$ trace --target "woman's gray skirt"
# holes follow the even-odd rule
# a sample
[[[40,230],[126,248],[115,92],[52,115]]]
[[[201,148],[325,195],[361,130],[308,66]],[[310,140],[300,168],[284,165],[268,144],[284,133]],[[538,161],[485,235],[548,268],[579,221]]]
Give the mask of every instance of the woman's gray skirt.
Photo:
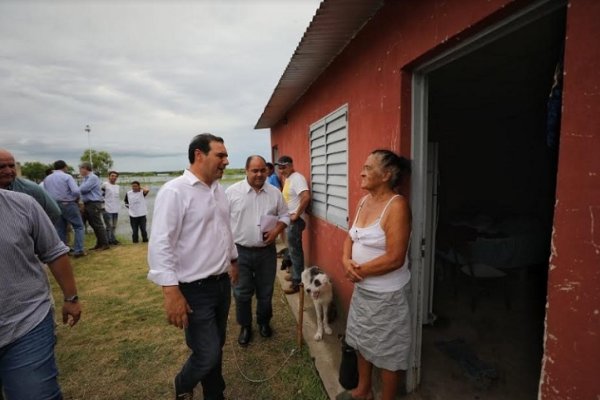
[[[408,301],[408,295],[410,282],[400,290],[393,292],[378,293],[355,287],[351,301],[346,330],[346,342],[351,346],[359,351],[362,357],[377,367],[392,371],[407,370],[411,336],[410,311]]]

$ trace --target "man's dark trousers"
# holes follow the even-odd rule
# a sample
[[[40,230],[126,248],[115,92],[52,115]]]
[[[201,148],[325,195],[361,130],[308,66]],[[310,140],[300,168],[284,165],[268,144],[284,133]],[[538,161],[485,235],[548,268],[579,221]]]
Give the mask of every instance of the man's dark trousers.
[[[237,245],[239,275],[237,284],[234,288],[234,295],[236,299],[236,317],[237,321],[240,326],[251,326],[252,322],[252,297],[255,292],[257,301],[256,310],[257,323],[260,325],[268,325],[272,317],[272,299],[277,266],[276,248],[274,244],[268,246],[260,248],[250,248]]]
[[[182,392],[191,392],[197,384],[201,383],[205,400],[222,400],[225,384],[222,374],[222,350],[226,337],[227,320],[231,299],[231,283],[226,273],[217,278],[213,277],[191,283],[180,283],[179,286],[182,293],[193,312],[188,314],[189,324],[185,330],[186,344],[191,349],[192,353],[175,379],[177,388]]]
[[[135,244],[139,242],[139,231],[141,231],[142,238],[143,242],[148,242],[148,236],[146,228],[147,216],[133,217],[130,216],[130,223],[132,230],[132,240]]]
[[[86,218],[88,222],[92,228],[96,237],[96,248],[107,246],[109,245],[103,220],[104,206],[104,202],[98,201],[90,201],[84,203],[84,210]]]

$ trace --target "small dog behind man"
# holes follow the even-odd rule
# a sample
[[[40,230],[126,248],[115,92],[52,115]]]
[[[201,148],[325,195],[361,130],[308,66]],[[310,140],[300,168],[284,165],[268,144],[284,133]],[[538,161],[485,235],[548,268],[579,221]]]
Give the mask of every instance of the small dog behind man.
[[[311,296],[315,308],[317,323],[317,331],[313,338],[318,341],[323,339],[323,331],[329,335],[333,332],[329,324],[333,319],[334,310],[332,301],[333,299],[333,292],[331,283],[329,277],[321,270],[318,267],[314,266],[303,271],[301,277],[304,288],[307,294]]]

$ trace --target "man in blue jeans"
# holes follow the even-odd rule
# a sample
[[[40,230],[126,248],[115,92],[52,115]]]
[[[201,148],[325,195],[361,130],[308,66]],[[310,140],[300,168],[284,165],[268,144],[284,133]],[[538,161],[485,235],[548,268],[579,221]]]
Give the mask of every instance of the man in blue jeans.
[[[228,200],[219,182],[228,163],[228,155],[222,138],[204,132],[193,138],[188,149],[189,168],[184,171],[183,175],[164,184],[156,196],[153,218],[153,230],[148,249],[149,279],[162,287],[165,311],[169,323],[185,331],[186,343],[192,353],[175,378],[175,399],[193,399],[194,388],[201,382],[204,400],[224,400],[225,383],[222,374],[222,348],[225,342],[227,322],[231,297],[231,284],[236,284],[238,279],[237,252],[231,230]]]
[[[0,384],[7,400],[22,399],[59,400],[62,396],[57,378],[58,373],[54,355],[55,333],[49,283],[43,263],[47,263],[64,296],[62,311],[63,322],[73,326],[79,321],[81,311],[71,264],[67,255],[69,248],[61,242],[50,220],[39,204],[31,196],[0,189],[0,220],[4,222],[0,233],[0,319],[2,323],[0,331]]]
[[[67,225],[70,224],[74,232],[74,237],[73,256],[78,257],[85,256],[84,247],[84,227],[78,203],[80,196],[80,191],[73,177],[66,173],[67,169],[67,164],[62,160],[57,160],[54,164],[54,172],[46,177],[44,181],[44,188],[58,204],[61,211],[61,217],[55,224],[59,236],[63,243],[67,244]]]
[[[118,245],[121,243],[116,239],[115,232],[117,227],[119,211],[121,206],[120,199],[120,186],[116,182],[119,176],[118,171],[110,171],[108,177],[108,181],[103,183],[101,189],[105,204],[103,216],[104,222],[106,229],[107,239],[110,245]]]
[[[304,269],[304,257],[302,243],[302,233],[306,226],[305,221],[306,216],[305,211],[311,200],[310,192],[305,177],[299,173],[295,171],[292,158],[288,156],[281,156],[278,160],[276,164],[281,175],[285,177],[285,181],[282,193],[288,207],[290,215],[290,224],[287,229],[288,247],[288,252],[284,257],[284,262],[289,261],[292,265],[292,273],[290,278],[291,286],[283,291],[288,294],[298,293],[301,280],[301,274]]]

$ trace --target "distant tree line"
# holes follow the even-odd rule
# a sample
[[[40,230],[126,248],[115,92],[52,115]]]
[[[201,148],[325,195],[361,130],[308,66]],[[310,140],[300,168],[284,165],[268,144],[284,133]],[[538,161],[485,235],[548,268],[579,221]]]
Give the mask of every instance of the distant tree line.
[[[22,175],[31,180],[37,182],[43,181],[46,175],[46,171],[53,170],[53,164],[46,164],[36,161],[22,163],[21,169]],[[111,155],[105,151],[101,151],[91,150],[91,157],[94,173],[99,176],[106,176],[113,166],[113,161]],[[80,162],[90,162],[90,150],[85,150],[80,158]],[[68,165],[68,171],[70,174],[74,174],[76,166]]]
[[[21,171],[23,176],[35,182],[40,182],[47,176],[46,172],[53,169],[53,164],[46,164],[36,161],[24,162],[21,167]],[[101,151],[91,150],[91,157],[94,173],[99,176],[107,176],[114,164],[111,155],[105,151]],[[120,175],[127,176],[131,175],[140,176],[151,176],[160,175],[177,176],[181,174],[182,170],[174,171],[157,171],[135,172],[125,172],[119,171]],[[244,169],[242,168],[225,169],[225,175],[244,175]],[[80,162],[90,162],[90,150],[85,150],[80,158]],[[76,166],[68,165],[69,173],[74,175]]]

